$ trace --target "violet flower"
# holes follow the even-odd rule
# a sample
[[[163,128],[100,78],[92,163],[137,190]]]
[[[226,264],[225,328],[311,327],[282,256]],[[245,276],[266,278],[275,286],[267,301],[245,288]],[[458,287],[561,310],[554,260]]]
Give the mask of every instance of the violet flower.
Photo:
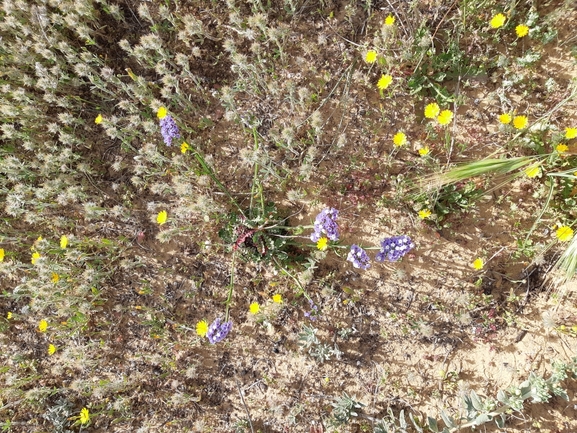
[[[206,335],[208,339],[211,344],[215,344],[223,340],[228,334],[232,328],[232,321],[225,322],[221,324],[221,320],[222,319],[218,318],[210,325]]]
[[[171,146],[173,138],[180,138],[179,130],[174,120],[170,115],[167,115],[160,120],[161,131],[164,141],[167,146]]]
[[[365,270],[370,267],[370,260],[365,250],[354,244],[353,244],[349,253],[346,260],[352,262],[355,268],[359,268]]]
[[[384,239],[381,242],[381,250],[376,256],[375,260],[381,262],[385,260],[395,262],[399,260],[411,250],[415,246],[410,237],[406,235],[402,235]]]
[[[326,208],[321,211],[317,216],[314,223],[314,231],[311,235],[310,239],[314,242],[317,242],[325,233],[327,238],[333,241],[338,240],[339,235],[338,230],[338,226],[336,222],[338,215],[338,210],[331,208]]]

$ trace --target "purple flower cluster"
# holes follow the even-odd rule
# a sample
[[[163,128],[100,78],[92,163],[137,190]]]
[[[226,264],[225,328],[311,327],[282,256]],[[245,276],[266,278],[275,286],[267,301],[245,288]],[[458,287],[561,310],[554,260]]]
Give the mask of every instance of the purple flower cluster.
[[[311,310],[311,311],[306,312],[305,311],[304,316],[308,318],[312,321],[316,321],[317,319],[317,315],[319,314],[317,305],[315,305],[313,301],[309,299],[309,303]]]
[[[396,237],[387,238],[381,241],[381,249],[379,253],[377,253],[376,258],[377,261],[382,261],[387,260],[393,262],[395,262],[399,260],[413,248],[415,247],[410,237],[405,235],[395,236]]]
[[[232,328],[232,320],[221,324],[221,319],[217,318],[209,327],[208,331],[206,335],[208,339],[211,344],[215,344],[223,340],[228,334]]]
[[[325,233],[327,238],[333,241],[338,240],[339,235],[338,230],[338,226],[336,222],[338,215],[338,210],[331,208],[326,208],[318,214],[315,220],[314,225],[314,231],[310,237],[313,242],[317,242]]]
[[[174,120],[170,115],[166,115],[165,117],[160,120],[161,131],[164,141],[167,146],[171,146],[173,138],[180,138],[179,130]]]
[[[352,262],[355,268],[359,268],[365,270],[370,267],[370,260],[365,250],[354,244],[353,244],[349,253],[346,260]]]

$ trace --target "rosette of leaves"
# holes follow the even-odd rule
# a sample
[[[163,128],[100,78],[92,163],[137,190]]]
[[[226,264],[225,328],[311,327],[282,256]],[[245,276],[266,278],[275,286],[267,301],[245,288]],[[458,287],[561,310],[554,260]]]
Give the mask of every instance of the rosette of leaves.
[[[267,203],[262,210],[258,209],[244,215],[232,212],[228,214],[226,224],[219,232],[219,236],[227,245],[230,252],[238,252],[240,257],[247,261],[258,262],[262,261],[269,262],[275,260],[282,262],[286,262],[288,258],[286,236],[286,229],[280,227],[283,219],[279,217],[278,212],[274,203]]]

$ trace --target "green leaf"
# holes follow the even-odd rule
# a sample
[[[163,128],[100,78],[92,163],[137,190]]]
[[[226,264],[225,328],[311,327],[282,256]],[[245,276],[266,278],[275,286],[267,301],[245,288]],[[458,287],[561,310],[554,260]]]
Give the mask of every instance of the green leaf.
[[[474,425],[481,425],[491,420],[492,418],[490,415],[486,414],[481,414],[473,421]]]
[[[495,420],[496,423],[499,428],[504,428],[505,426],[505,416],[504,414],[500,414]]]
[[[413,413],[409,413],[409,418],[414,426],[418,433],[423,433],[423,430],[421,426],[420,425],[420,419],[418,420],[414,417]]]
[[[453,419],[443,410],[442,409],[440,414],[443,421],[447,427],[452,428],[456,426],[456,425]]]
[[[476,393],[472,390],[470,393],[471,403],[472,401],[473,406],[476,410],[481,411],[483,408],[484,407],[481,401]]]
[[[434,418],[428,417],[427,416],[428,425],[430,430],[436,433],[440,432],[439,431],[437,422]]]
[[[499,401],[506,404],[509,400],[507,395],[503,390],[499,390],[497,394],[497,398],[498,400]]]
[[[399,416],[399,424],[402,430],[407,428],[407,424],[404,413],[404,410],[401,410]]]

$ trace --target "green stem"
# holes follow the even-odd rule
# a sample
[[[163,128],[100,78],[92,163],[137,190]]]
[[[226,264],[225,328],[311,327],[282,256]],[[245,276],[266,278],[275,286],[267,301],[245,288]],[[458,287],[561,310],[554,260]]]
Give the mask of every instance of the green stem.
[[[229,318],[229,313],[230,305],[232,301],[232,297],[234,288],[234,269],[236,253],[233,253],[232,258],[231,271],[229,287],[229,292],[227,297],[226,304],[225,318],[224,322],[228,322]]]
[[[232,196],[228,189],[219,181],[211,167],[207,164],[204,158],[200,152],[195,148],[191,147],[192,153],[199,164],[202,168],[205,173],[212,179],[221,190],[229,199],[230,201],[237,209],[244,217],[245,215],[241,208],[236,201]]]
[[[312,301],[312,300],[307,293],[304,288],[295,276],[293,275],[280,264],[276,258],[277,257],[273,257],[274,262],[281,271],[283,273],[288,276],[296,283],[300,290],[307,300]]]
[[[262,185],[259,183],[258,176],[259,166],[257,161],[254,168],[253,181],[251,189],[250,207],[249,209],[250,215],[252,218],[253,201],[255,194],[255,188],[258,188],[258,194],[260,199],[261,207],[261,215],[264,216],[265,210]],[[252,131],[254,142],[254,147],[253,149],[256,154],[259,148],[258,133],[256,127],[252,127]]]

